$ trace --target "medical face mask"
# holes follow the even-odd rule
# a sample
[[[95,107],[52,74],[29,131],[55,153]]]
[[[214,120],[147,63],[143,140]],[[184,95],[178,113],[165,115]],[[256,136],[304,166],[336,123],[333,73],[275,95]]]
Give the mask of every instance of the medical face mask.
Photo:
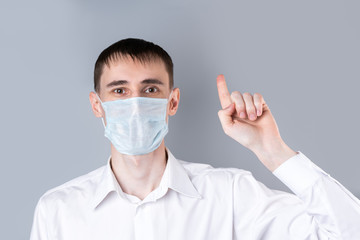
[[[166,114],[168,99],[141,97],[134,97],[132,98],[103,102],[100,101],[105,112],[106,122],[106,126],[103,119],[103,122],[105,129],[105,135],[111,142],[118,152],[129,155],[141,155],[149,153],[157,149],[168,131],[168,125],[166,121]]]

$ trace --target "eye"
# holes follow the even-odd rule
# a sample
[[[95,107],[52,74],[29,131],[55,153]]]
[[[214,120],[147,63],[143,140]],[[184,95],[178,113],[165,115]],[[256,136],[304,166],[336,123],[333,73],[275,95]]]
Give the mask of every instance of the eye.
[[[150,87],[146,89],[145,92],[148,93],[154,93],[158,91],[159,90],[155,87]]]
[[[125,90],[121,88],[119,89],[117,89],[113,90],[114,93],[119,94],[124,94],[125,92]]]

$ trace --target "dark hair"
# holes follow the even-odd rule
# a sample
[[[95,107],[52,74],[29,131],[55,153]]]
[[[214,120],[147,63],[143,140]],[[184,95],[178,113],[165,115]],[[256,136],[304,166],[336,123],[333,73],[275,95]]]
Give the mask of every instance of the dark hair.
[[[142,63],[147,63],[156,60],[161,60],[164,64],[169,76],[169,82],[170,90],[173,86],[173,63],[168,53],[163,49],[159,46],[151,42],[146,41],[141,39],[129,38],[118,41],[101,52],[95,64],[94,75],[94,90],[99,93],[100,87],[100,79],[105,65],[109,66],[112,61],[120,59],[126,57],[131,57],[134,61],[136,60]]]

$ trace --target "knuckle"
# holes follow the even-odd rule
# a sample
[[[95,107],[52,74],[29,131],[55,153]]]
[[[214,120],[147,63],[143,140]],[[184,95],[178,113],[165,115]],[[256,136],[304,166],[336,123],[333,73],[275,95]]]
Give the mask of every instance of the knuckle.
[[[228,99],[229,95],[225,93],[220,93],[222,94],[219,94],[220,99],[224,100],[222,99]]]
[[[248,106],[246,109],[248,110],[246,111],[250,113],[255,112],[255,108],[253,106]]]
[[[237,111],[240,112],[245,111],[245,106],[243,105],[239,106],[237,106]]]
[[[261,98],[262,98],[262,95],[260,93],[256,93],[255,92],[254,97]]]
[[[237,97],[241,95],[242,94],[238,91],[233,91],[231,94],[232,97]]]
[[[251,97],[252,96],[251,93],[247,92],[246,91],[243,95],[247,97]]]
[[[226,93],[221,93],[220,95],[224,98],[228,97],[228,94]]]

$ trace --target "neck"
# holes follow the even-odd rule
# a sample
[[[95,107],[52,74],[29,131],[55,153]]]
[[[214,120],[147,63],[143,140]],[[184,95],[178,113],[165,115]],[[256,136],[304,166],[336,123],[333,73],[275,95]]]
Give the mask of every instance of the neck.
[[[112,170],[122,190],[126,193],[137,197],[142,200],[151,192],[159,186],[162,177],[165,170],[166,165],[167,161],[167,156],[165,148],[164,142],[163,140],[159,148],[152,152],[144,155],[126,155],[119,153],[111,144],[111,162]]]

